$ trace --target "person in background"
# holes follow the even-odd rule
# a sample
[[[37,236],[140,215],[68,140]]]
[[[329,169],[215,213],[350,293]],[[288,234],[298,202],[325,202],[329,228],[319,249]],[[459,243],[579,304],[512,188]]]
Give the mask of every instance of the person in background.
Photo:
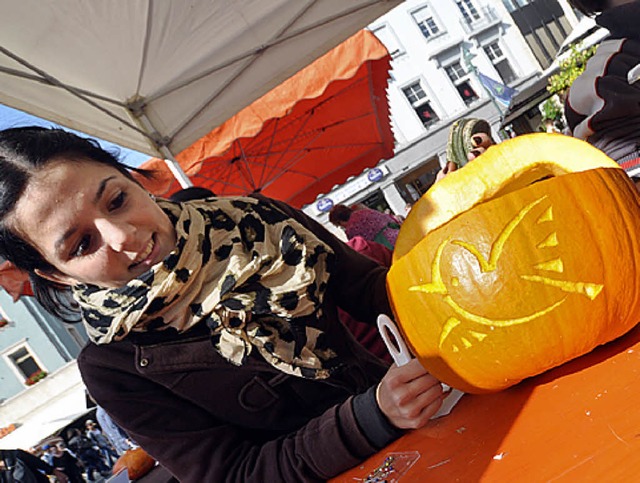
[[[569,89],[565,102],[565,115],[571,135],[586,141],[601,150],[624,167],[638,164],[640,156],[640,31],[638,27],[640,20],[640,3],[636,0],[569,0],[570,4],[587,15],[593,15],[601,11],[595,18],[596,24],[609,30],[610,34],[598,47],[595,54],[588,60],[584,71],[573,83]]]
[[[110,474],[110,470],[104,461],[96,445],[77,428],[70,428],[67,432],[67,444],[72,453],[77,457],[86,471],[88,480],[93,481],[96,473],[106,477]]]
[[[413,206],[413,203],[409,202],[408,201],[405,205],[404,211],[404,215],[403,215],[405,219],[409,214]]]
[[[43,460],[32,454],[20,449],[0,449],[0,483],[49,483],[49,478],[45,475],[50,475],[57,478],[60,483],[66,483],[67,479],[64,473],[48,464]]]
[[[59,442],[56,444],[51,446],[52,464],[55,468],[63,472],[68,479],[68,483],[84,483],[85,481],[82,474],[82,463],[69,451],[67,449],[63,442]]]
[[[386,269],[346,246],[312,218],[282,202],[261,196],[212,198],[177,203],[153,197],[131,177],[131,171],[93,141],[59,129],[27,127],[0,131],[0,254],[28,272],[39,303],[66,320],[82,319],[91,340],[81,351],[77,363],[88,392],[136,442],[183,483],[238,481],[325,481],[373,455],[408,429],[425,426],[442,405],[443,386],[414,359],[402,367],[390,366],[367,352],[338,320],[338,307],[372,326],[380,313],[392,315],[386,291]]]
[[[377,357],[389,363],[393,362],[392,357],[387,348],[377,328],[356,319],[347,312],[339,308],[339,316],[340,320],[349,330],[360,344]],[[348,240],[347,245],[356,251],[370,258],[378,263],[382,266],[387,268],[391,266],[392,258],[392,251],[385,246],[379,243],[366,240],[358,235]]]
[[[108,467],[112,466],[114,462],[118,459],[118,455],[108,439],[102,432],[98,425],[92,420],[90,419],[85,422],[86,436],[97,446],[103,457]]]
[[[446,153],[446,161],[445,166],[436,174],[436,181],[440,180],[450,173],[458,169],[479,156],[495,143],[491,133],[491,128],[488,122],[482,119],[470,118],[463,118],[454,122],[450,127]]]
[[[53,449],[52,445],[48,444],[44,444],[42,447],[42,452],[41,459],[51,466],[53,466]]]
[[[359,236],[368,241],[379,243],[392,250],[396,241],[400,227],[400,221],[392,215],[380,212],[361,204],[352,207],[341,204],[338,204],[331,208],[329,215],[329,221],[333,224],[343,229],[348,239]]]
[[[118,454],[121,455],[126,451],[134,448],[138,446],[126,433],[109,415],[99,404],[96,408],[96,418],[102,429],[105,436],[107,437]]]

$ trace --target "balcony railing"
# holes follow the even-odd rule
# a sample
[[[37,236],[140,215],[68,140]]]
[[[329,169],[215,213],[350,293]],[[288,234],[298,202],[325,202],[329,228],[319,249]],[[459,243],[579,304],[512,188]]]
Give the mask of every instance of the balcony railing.
[[[488,6],[483,6],[478,12],[479,14],[479,18],[468,21],[462,17],[459,21],[463,29],[467,35],[473,35],[485,30],[500,23],[502,21],[493,7]]]

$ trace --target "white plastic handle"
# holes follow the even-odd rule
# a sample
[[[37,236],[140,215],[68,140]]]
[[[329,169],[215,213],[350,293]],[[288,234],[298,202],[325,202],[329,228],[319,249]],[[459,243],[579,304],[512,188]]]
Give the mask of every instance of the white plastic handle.
[[[410,353],[398,329],[393,321],[387,316],[382,314],[377,317],[377,324],[381,335],[385,343],[397,366],[401,366],[407,364],[412,358]],[[436,414],[432,415],[431,419],[435,419],[449,414],[452,409],[464,393],[456,389],[452,389],[447,385],[442,382],[443,391],[448,394],[444,399],[441,407]],[[390,336],[393,336],[393,342]]]
[[[398,329],[393,321],[387,316],[387,315],[380,314],[377,319],[377,323],[379,331],[393,359],[397,366],[401,366],[407,364],[412,358],[410,353]]]

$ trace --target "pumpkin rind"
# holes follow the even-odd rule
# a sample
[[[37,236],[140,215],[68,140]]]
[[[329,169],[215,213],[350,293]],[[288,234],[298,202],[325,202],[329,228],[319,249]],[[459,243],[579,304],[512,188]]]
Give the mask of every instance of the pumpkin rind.
[[[592,169],[550,178],[474,205],[431,230],[403,256],[395,260],[389,272],[387,283],[392,305],[406,342],[425,367],[443,382],[464,391],[478,393],[500,390],[585,353],[626,333],[640,320],[640,288],[637,283],[636,266],[640,266],[640,244],[634,235],[640,232],[640,214],[638,193],[624,171],[617,167]],[[464,172],[482,160],[482,156],[452,175]],[[407,218],[401,230],[418,230]]]
[[[587,143],[571,137],[559,134],[536,133],[517,137],[489,147],[488,150],[462,169],[456,170],[434,185],[414,204],[403,225],[412,227],[400,231],[394,248],[393,259],[397,260],[412,249],[425,235],[461,213],[484,201],[521,188],[540,178],[549,175],[555,176],[604,167],[620,169],[620,166],[600,151]]]
[[[116,461],[112,469],[114,475],[120,472],[126,468],[128,472],[129,479],[134,480],[138,479],[147,474],[155,466],[156,462],[154,458],[153,458],[141,448],[136,448],[125,451]]]

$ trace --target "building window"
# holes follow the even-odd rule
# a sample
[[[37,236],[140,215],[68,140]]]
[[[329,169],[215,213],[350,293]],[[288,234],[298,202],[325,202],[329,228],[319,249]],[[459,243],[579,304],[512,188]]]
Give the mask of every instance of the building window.
[[[65,324],[65,328],[70,335],[73,340],[75,341],[79,348],[82,348],[86,343],[86,337],[83,337],[76,327],[70,324]]]
[[[18,374],[22,376],[24,380],[23,383],[30,385],[28,383],[38,377],[39,374],[44,374],[45,372],[32,353],[28,345],[23,344],[7,354],[7,358],[11,362]]]
[[[396,181],[395,183],[404,201],[409,204],[416,202],[434,183],[437,175],[441,168],[437,157],[433,157],[423,163],[417,168]]]
[[[372,193],[368,195],[363,199],[359,202],[374,210],[386,213],[392,213],[391,209],[383,194],[381,190],[377,190]]]
[[[432,108],[429,102],[425,102],[417,106],[414,107],[414,110],[418,116],[425,127],[428,127],[440,120],[439,118]]]
[[[483,48],[487,56],[500,76],[504,84],[508,84],[516,80],[516,76],[508,60],[504,54],[497,40],[496,40],[484,46]]]
[[[489,59],[493,62],[505,56],[504,55],[499,45],[498,41],[494,41],[483,47],[483,48]]]
[[[527,5],[532,2],[530,1],[532,0],[503,0],[503,3],[507,9],[510,13],[514,12]]]
[[[462,98],[466,105],[469,105],[479,98],[478,96],[473,88],[472,88],[468,79],[468,74],[461,65],[460,62],[457,61],[445,67],[445,70],[448,76],[456,88],[461,98]]]
[[[403,92],[409,102],[412,106],[416,114],[424,126],[427,127],[439,121],[439,118],[431,106],[424,91],[421,86],[420,82],[416,82],[404,88],[403,87]]]
[[[462,98],[466,105],[469,105],[479,98],[476,93],[468,81],[464,81],[456,85],[456,88],[461,98]]]
[[[460,62],[457,61],[452,64],[445,67],[445,70],[451,81],[455,83],[467,77],[467,73],[461,65]]]
[[[403,92],[411,104],[414,105],[421,101],[423,99],[427,97],[421,86],[419,82],[415,82],[417,83],[412,84],[407,87],[403,88]]]
[[[473,0],[456,0],[456,4],[466,23],[470,24],[480,19],[480,15],[477,10],[472,1]]]
[[[405,53],[405,51],[391,27],[385,25],[376,29],[372,31],[376,36],[385,46],[393,59]]]
[[[412,13],[414,20],[420,29],[422,33],[425,38],[429,39],[435,36],[441,32],[441,31],[437,23],[428,6],[425,6],[417,10]]]

